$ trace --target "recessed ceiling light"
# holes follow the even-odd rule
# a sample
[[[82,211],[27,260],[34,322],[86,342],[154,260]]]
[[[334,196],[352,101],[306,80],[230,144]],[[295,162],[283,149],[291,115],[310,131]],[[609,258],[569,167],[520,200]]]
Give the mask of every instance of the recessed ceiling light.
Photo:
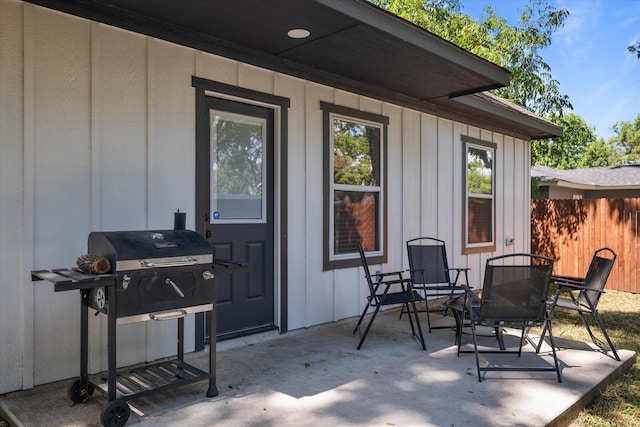
[[[297,29],[292,29],[288,31],[287,35],[291,38],[298,39],[302,39],[307,37],[311,34],[308,30],[301,28],[295,28]]]

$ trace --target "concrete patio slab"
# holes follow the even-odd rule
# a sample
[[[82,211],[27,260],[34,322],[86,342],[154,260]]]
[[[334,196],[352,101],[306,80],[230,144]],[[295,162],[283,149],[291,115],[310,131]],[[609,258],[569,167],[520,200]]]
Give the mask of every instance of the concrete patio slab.
[[[393,310],[380,314],[361,350],[355,350],[359,337],[351,333],[357,319],[353,318],[278,335],[271,333],[219,343],[217,355],[217,384],[221,394],[214,398],[206,398],[207,383],[202,382],[131,400],[132,414],[126,426],[303,426],[550,426],[565,425],[612,381],[620,377],[635,362],[635,352],[620,349],[620,363],[591,345],[557,339],[564,382],[558,383],[555,372],[489,372],[478,382],[474,354],[457,355],[452,329],[441,329],[425,334],[428,350],[423,352],[411,336],[407,318],[398,319],[398,312]],[[89,402],[72,406],[66,396],[67,380],[5,395],[0,400],[0,408],[13,424],[19,427],[43,426],[60,427],[100,426],[100,413],[107,399],[97,391]],[[485,355],[482,363],[507,363],[520,366],[552,363],[548,345],[537,355],[528,344],[520,360],[515,355]],[[207,351],[187,355],[188,363],[207,370]],[[510,347],[517,345],[517,335],[508,333],[505,342]],[[486,337],[487,344],[493,345],[496,338]],[[436,322],[451,322],[451,318],[440,318]]]

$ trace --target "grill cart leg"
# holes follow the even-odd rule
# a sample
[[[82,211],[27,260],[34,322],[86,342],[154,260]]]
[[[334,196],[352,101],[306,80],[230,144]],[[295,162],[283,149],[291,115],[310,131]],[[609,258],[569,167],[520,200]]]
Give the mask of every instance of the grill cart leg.
[[[110,308],[108,311],[107,327],[108,331],[108,398],[110,402],[116,399],[116,371],[117,367],[116,360],[116,308],[117,305],[115,284],[107,288],[110,296]]]
[[[184,361],[184,317],[182,317],[178,319],[178,332],[177,355],[177,359],[181,361],[181,362]]]
[[[210,329],[211,333],[209,353],[209,386],[208,390],[206,394],[207,397],[213,397],[218,396],[219,392],[216,385],[216,313],[216,298],[214,294],[213,302],[214,301],[212,309],[210,312]]]
[[[107,380],[109,402],[103,408],[100,419],[104,427],[121,427],[128,421],[130,414],[130,407],[123,399],[117,399],[116,381],[117,377],[116,348],[116,309],[117,303],[116,298],[116,289],[115,285],[110,285],[108,289],[111,307],[108,311],[108,317],[107,321],[108,325],[108,382]]]
[[[75,403],[85,403],[94,392],[94,387],[88,382],[88,307],[86,303],[86,292],[80,291],[81,299],[80,345],[81,349],[80,360],[80,377],[69,384],[67,391],[67,395],[70,400]]]

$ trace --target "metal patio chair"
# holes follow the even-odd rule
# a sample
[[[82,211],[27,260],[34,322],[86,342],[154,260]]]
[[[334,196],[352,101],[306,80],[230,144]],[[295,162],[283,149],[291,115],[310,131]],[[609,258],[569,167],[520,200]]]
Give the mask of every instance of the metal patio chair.
[[[394,272],[371,274],[368,265],[365,253],[360,243],[357,244],[369,291],[366,305],[352,333],[360,332],[361,337],[357,349],[361,348],[381,307],[389,305],[397,305],[401,304],[407,310],[413,337],[417,339],[421,345],[422,349],[426,350],[425,342],[421,327],[415,302],[423,299],[412,287],[412,279],[403,277],[402,272]],[[374,307],[374,311],[365,329],[364,333],[361,333],[360,326],[370,307]],[[392,286],[400,289],[391,292]]]
[[[577,280],[564,277],[551,277],[558,287],[554,296],[548,299],[551,317],[557,308],[560,308],[577,312],[586,328],[594,344],[605,350],[606,346],[593,333],[584,314],[590,314],[598,326],[616,360],[620,360],[616,350],[603,324],[597,309],[600,298],[604,292],[605,286],[617,256],[613,250],[605,247],[595,251],[584,280]],[[544,327],[536,350],[540,349],[547,331]],[[559,298],[564,294],[567,298]]]
[[[554,260],[550,258],[531,254],[510,254],[487,259],[481,298],[472,291],[468,291],[469,296],[466,300],[466,310],[470,320],[471,332],[473,339],[473,350],[461,350],[461,340],[458,341],[458,353],[474,353],[479,381],[482,382],[482,373],[489,371],[555,371],[559,382],[563,382],[555,349],[549,313],[546,303]],[[526,331],[532,326],[543,324],[547,328],[552,346],[553,366],[510,366],[491,364],[480,364],[479,353],[507,354],[517,354],[520,358],[525,340]],[[478,345],[477,329],[480,325],[495,328],[508,327],[522,330],[517,350],[501,349],[491,349],[479,350]]]
[[[458,284],[459,279],[464,276],[464,285],[468,287],[468,274],[469,268],[449,268],[447,258],[445,242],[439,239],[430,237],[417,237],[406,242],[410,272],[412,276],[414,289],[419,292],[424,299],[429,333],[433,329],[449,328],[452,326],[431,326],[430,311],[428,301],[428,297],[452,297],[456,294],[465,294],[465,287]],[[446,315],[448,309],[446,305],[441,311]],[[455,279],[451,280],[452,272],[455,272]]]

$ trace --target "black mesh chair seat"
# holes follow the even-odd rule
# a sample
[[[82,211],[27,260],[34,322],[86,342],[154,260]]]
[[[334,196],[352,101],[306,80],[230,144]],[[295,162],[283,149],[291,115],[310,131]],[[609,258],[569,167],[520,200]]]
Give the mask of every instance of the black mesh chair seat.
[[[374,307],[374,311],[370,318],[365,330],[361,335],[357,348],[359,350],[362,346],[381,307],[393,305],[402,305],[403,309],[407,311],[413,337],[418,341],[424,351],[426,347],[416,307],[416,301],[422,301],[420,294],[413,290],[412,279],[403,277],[403,272],[391,272],[375,274],[371,274],[368,266],[365,251],[359,242],[358,248],[368,287],[369,293],[365,307],[352,333],[360,332],[360,327],[370,307]],[[394,291],[391,290],[393,286]]]
[[[619,361],[619,356],[606,330],[598,312],[597,307],[610,273],[617,257],[616,253],[609,248],[603,248],[595,251],[584,280],[578,280],[560,277],[551,277],[558,287],[554,296],[547,301],[550,308],[550,316],[552,316],[557,308],[574,311],[578,313],[593,342],[605,351],[610,349],[615,359]],[[605,344],[595,336],[584,314],[589,314],[597,324],[607,344]],[[547,331],[545,327],[542,332],[537,348],[539,351]]]
[[[460,337],[458,340],[458,356],[462,353],[474,353],[479,381],[482,381],[482,372],[493,371],[556,371],[558,382],[562,381],[561,373],[555,349],[552,344],[553,366],[510,366],[480,363],[479,353],[517,354],[520,358],[525,340],[525,334],[531,326],[544,324],[549,334],[549,338],[553,345],[553,336],[547,304],[547,298],[553,265],[553,259],[541,256],[528,254],[512,254],[491,258],[486,261],[485,273],[481,297],[471,290],[467,290],[467,296],[464,300],[465,307],[464,311],[469,316],[474,350],[463,350]],[[502,341],[499,349],[480,350],[478,344],[478,326],[497,328],[508,327],[522,330],[517,350],[505,349]],[[457,337],[461,336],[462,323],[457,321],[458,327]]]

